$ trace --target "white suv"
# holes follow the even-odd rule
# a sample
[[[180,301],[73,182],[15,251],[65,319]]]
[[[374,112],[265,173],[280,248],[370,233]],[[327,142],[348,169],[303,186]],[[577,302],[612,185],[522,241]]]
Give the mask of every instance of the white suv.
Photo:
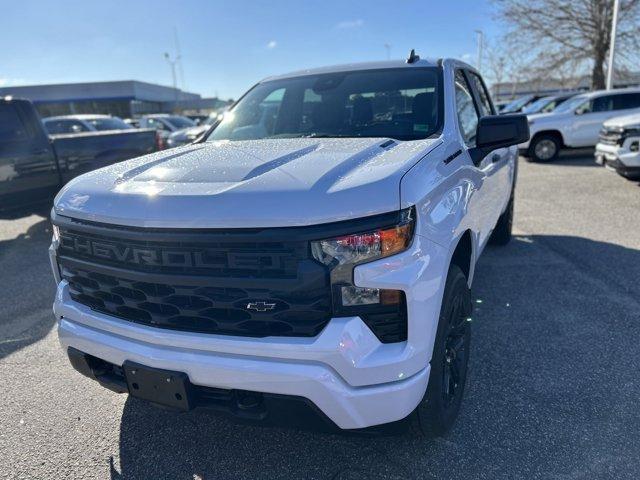
[[[250,89],[210,134],[199,142],[94,171],[70,182],[56,198],[52,219],[55,233],[50,253],[58,288],[54,306],[60,341],[75,368],[110,389],[181,410],[205,406],[247,420],[302,423],[308,415],[334,428],[355,429],[420,417],[421,424],[431,435],[446,432],[458,414],[467,372],[472,306],[470,290],[477,260],[490,238],[503,244],[510,240],[518,144],[529,138],[525,115],[497,116],[480,75],[470,65],[454,60],[425,61],[412,54],[406,62],[383,62],[310,70],[267,79]]]
[[[596,91],[575,96],[561,104],[552,113],[528,115],[531,135],[531,141],[522,143],[519,147],[523,155],[535,161],[551,161],[555,159],[562,148],[594,147],[598,141],[599,134],[604,122],[610,118],[631,113],[640,112],[640,89],[621,89]]]

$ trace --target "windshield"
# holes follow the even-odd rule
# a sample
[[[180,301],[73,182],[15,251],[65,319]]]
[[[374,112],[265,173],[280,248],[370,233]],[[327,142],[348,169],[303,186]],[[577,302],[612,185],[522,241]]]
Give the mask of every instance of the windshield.
[[[514,100],[510,103],[505,106],[501,111],[501,113],[508,113],[517,112],[531,100],[532,96],[526,96],[524,97],[520,97]]]
[[[586,101],[587,101],[587,97],[583,96],[577,96],[569,99],[562,103],[552,111],[555,113],[564,113],[568,112],[573,111]]]
[[[230,112],[226,113],[219,126],[209,135],[208,140],[238,140],[276,138],[316,137],[388,137],[401,140],[411,140],[429,137],[439,129],[440,119],[438,106],[440,74],[436,67],[423,68],[407,68],[333,73],[280,79],[259,84],[247,93]]]
[[[523,109],[522,112],[526,114],[531,113],[536,113],[541,111],[550,103],[554,100],[554,97],[544,97],[532,103]]]
[[[130,129],[133,127],[126,123],[121,119],[117,117],[111,117],[107,118],[101,118],[89,119],[88,122],[90,124],[97,130],[101,131],[112,130],[117,130]]]
[[[170,116],[162,118],[170,124],[176,129],[181,129],[196,126],[196,123],[192,120],[186,117],[178,116]]]

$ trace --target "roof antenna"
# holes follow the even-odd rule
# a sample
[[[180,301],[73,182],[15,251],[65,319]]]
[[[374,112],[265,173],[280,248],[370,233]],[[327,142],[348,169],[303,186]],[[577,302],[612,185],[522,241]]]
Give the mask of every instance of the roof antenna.
[[[421,59],[420,58],[419,56],[415,54],[415,49],[411,49],[410,53],[406,60],[406,63],[411,64],[416,62]]]

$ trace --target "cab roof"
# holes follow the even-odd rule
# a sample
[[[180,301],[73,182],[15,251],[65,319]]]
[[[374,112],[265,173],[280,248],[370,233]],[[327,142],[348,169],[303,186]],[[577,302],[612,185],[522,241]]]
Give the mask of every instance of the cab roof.
[[[262,80],[262,82],[291,78],[309,75],[323,74],[372,70],[405,68],[436,67],[440,65],[442,60],[434,59],[421,59],[408,64],[405,59],[399,60],[395,60],[371,62],[366,62],[343,64],[296,71],[285,74],[268,77]]]

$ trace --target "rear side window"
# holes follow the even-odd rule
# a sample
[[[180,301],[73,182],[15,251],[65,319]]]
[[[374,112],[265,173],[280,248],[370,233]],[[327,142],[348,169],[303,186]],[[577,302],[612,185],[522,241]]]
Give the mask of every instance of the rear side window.
[[[466,145],[471,146],[475,145],[476,132],[479,118],[474,103],[470,88],[461,70],[457,70],[455,76],[455,96],[458,124],[463,138]]]
[[[630,93],[626,94],[619,94],[613,96],[613,109],[618,110],[640,108],[640,94],[636,93]]]
[[[479,105],[481,116],[488,116],[493,114],[493,112],[489,95],[482,81],[479,76],[472,72],[468,72],[469,78],[478,94],[478,96],[480,103]]]
[[[28,140],[28,135],[26,127],[19,115],[16,109],[12,104],[0,103],[0,143],[18,142]]]

